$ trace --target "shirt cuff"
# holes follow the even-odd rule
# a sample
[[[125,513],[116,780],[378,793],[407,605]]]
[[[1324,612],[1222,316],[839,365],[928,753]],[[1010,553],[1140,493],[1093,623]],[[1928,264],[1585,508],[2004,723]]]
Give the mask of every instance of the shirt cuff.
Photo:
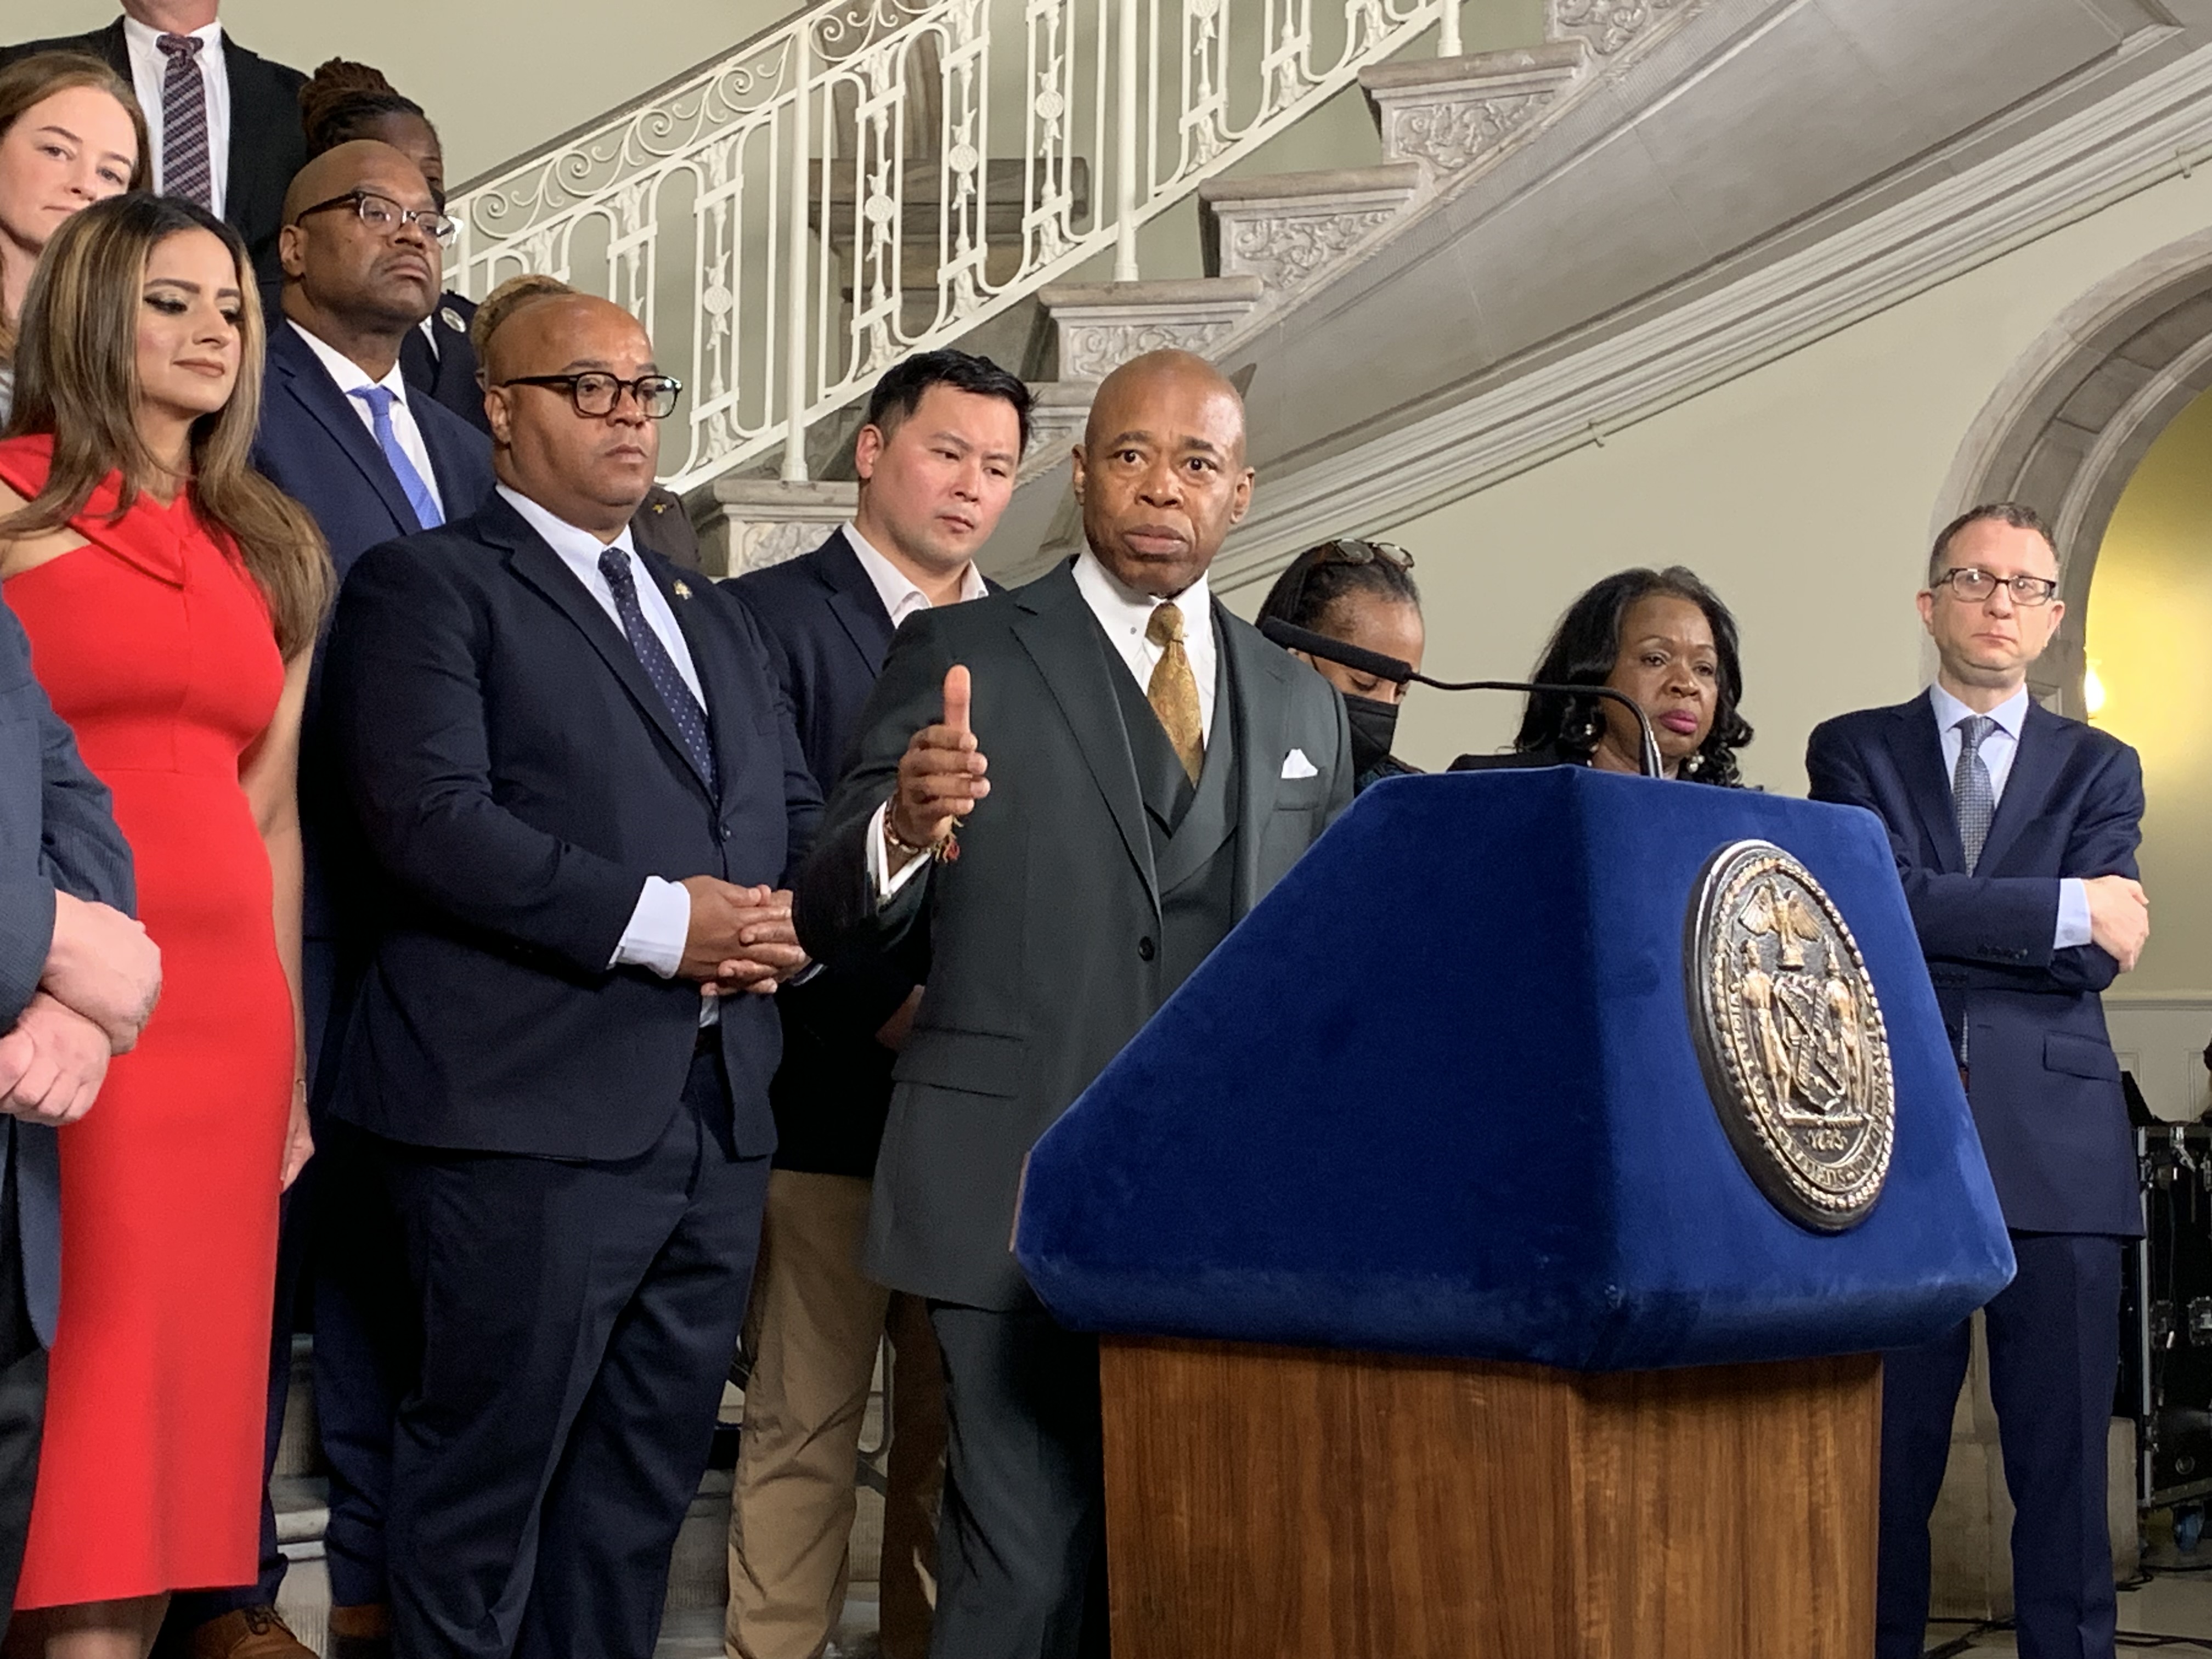
[[[2085,882],[2082,878],[2061,878],[2053,948],[2057,951],[2091,944],[2093,931]]]
[[[648,876],[609,966],[641,966],[665,979],[673,977],[680,967],[688,936],[691,911],[690,893],[682,885],[656,876]]]
[[[931,861],[927,852],[911,855],[895,873],[889,871],[884,833],[889,802],[878,807],[869,821],[867,834],[867,856],[871,886],[878,909],[883,908],[920,871]]]

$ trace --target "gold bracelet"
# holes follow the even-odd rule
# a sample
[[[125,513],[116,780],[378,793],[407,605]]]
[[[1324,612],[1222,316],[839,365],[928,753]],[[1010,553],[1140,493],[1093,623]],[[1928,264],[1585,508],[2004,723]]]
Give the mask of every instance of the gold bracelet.
[[[908,860],[919,858],[931,858],[945,862],[955,862],[958,856],[956,836],[951,830],[933,845],[917,845],[904,839],[894,827],[891,813],[887,810],[884,815],[883,829],[888,849],[900,857],[901,867]]]

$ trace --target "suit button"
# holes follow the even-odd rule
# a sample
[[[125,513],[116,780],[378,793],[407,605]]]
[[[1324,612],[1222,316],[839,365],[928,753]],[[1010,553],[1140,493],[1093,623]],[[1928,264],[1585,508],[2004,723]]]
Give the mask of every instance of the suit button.
[[[717,836],[720,842],[726,844],[732,838],[732,830],[727,824],[717,825]]]
[[[1156,953],[1155,942],[1149,937],[1141,937],[1138,944],[1137,952],[1141,961],[1149,963],[1155,959]]]

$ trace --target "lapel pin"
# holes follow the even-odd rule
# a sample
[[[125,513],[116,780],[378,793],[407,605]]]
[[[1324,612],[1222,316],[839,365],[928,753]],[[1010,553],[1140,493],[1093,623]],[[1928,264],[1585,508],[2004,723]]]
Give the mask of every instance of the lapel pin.
[[[441,307],[439,314],[441,322],[448,329],[458,333],[467,332],[466,325],[456,310],[451,305]]]
[[[678,599],[688,600],[692,597],[692,590],[686,582],[679,579],[672,583],[672,591]]]
[[[667,510],[668,503],[664,501],[654,501],[650,504],[650,510],[657,516],[662,514]]]

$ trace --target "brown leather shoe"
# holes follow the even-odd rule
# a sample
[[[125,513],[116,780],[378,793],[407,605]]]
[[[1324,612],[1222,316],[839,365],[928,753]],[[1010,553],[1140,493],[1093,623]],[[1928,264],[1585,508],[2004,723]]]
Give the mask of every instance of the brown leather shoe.
[[[351,1606],[333,1606],[331,1610],[328,1649],[329,1659],[392,1659],[393,1650],[390,1631],[389,1607],[386,1604],[364,1604]]]
[[[314,1650],[301,1642],[272,1607],[263,1606],[237,1610],[198,1626],[191,1636],[191,1659],[317,1659]]]

